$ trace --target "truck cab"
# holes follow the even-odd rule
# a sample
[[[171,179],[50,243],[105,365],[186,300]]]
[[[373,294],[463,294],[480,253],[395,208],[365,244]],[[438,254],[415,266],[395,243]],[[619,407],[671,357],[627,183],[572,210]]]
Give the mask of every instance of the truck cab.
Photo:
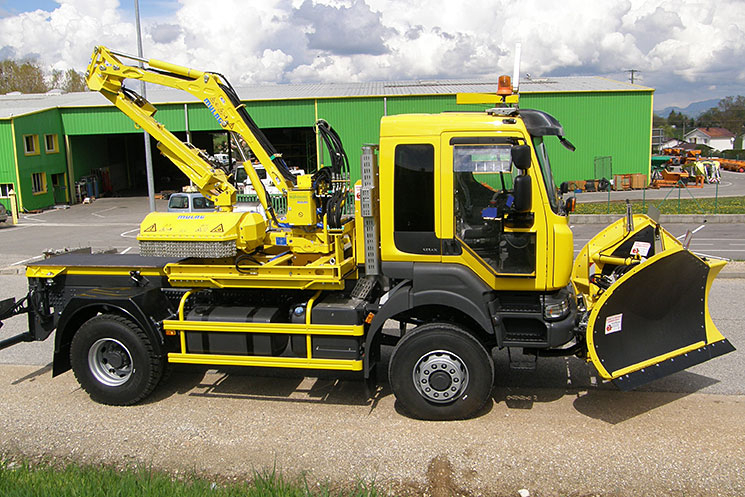
[[[546,135],[563,135],[562,127],[550,116],[539,111],[522,111],[521,119],[489,113],[451,113],[435,115],[413,115],[384,117],[381,124],[380,164],[381,202],[381,257],[384,262],[442,263],[464,265],[474,271],[484,283],[494,290],[532,291],[551,291],[563,288],[569,284],[573,255],[573,243],[567,215],[557,193],[543,140]],[[528,155],[522,168],[513,165],[513,151],[518,147]],[[528,129],[532,120],[543,124]]]
[[[550,116],[536,110],[504,115],[494,112],[395,116],[382,119],[380,151],[380,200],[381,266],[383,274],[395,281],[411,281],[401,289],[408,304],[407,319],[415,321],[434,308],[447,309],[448,318],[483,331],[487,343],[496,346],[538,348],[557,347],[573,340],[578,313],[570,283],[573,255],[573,242],[566,211],[554,185],[549,160],[543,141],[548,135],[563,136],[562,127]]]

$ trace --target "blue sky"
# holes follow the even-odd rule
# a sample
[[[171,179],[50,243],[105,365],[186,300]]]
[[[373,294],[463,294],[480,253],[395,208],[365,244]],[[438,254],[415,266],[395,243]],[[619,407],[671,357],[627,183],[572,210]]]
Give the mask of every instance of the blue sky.
[[[592,75],[627,81],[629,68],[638,70],[637,83],[654,88],[656,109],[745,93],[745,0],[610,0],[565,0],[556,3],[539,0],[319,0],[144,0],[140,2],[145,56],[192,67],[220,71],[237,84],[261,84],[433,79],[496,79],[498,74],[512,73],[514,44],[522,43],[521,71],[535,77]],[[0,0],[0,58],[31,59],[48,69],[84,71],[93,47],[100,44],[133,54],[136,50],[133,0]]]
[[[25,12],[31,12],[38,9],[50,12],[59,7],[60,3],[56,1],[46,0],[0,0],[0,16],[5,17],[19,14]],[[174,0],[162,0],[154,1],[140,0],[139,5],[140,11],[141,18],[166,16],[178,9],[178,1]],[[134,16],[134,0],[120,2],[120,8]]]

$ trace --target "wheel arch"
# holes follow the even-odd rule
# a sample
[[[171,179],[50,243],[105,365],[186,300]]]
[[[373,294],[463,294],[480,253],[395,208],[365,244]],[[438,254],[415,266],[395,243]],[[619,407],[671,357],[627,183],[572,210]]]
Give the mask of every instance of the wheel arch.
[[[472,273],[461,267],[446,268],[447,278],[436,278],[441,271],[437,269],[431,272],[427,266],[418,271],[412,268],[412,275],[419,273],[419,280],[402,280],[384,296],[384,301],[372,321],[368,330],[365,343],[365,355],[363,359],[363,367],[365,378],[369,378],[380,355],[381,338],[383,326],[388,319],[406,318],[411,317],[427,322],[445,321],[460,325],[485,345],[496,339],[495,328],[489,313],[488,300],[485,295],[490,290],[471,278]]]
[[[73,337],[80,327],[91,318],[101,314],[113,314],[132,321],[144,331],[155,348],[156,353],[162,354],[164,350],[164,336],[158,322],[171,315],[170,306],[158,288],[135,295],[130,295],[125,298],[91,298],[87,296],[76,297],[70,300],[65,307],[58,323],[55,338],[55,348],[53,356],[53,377],[68,371],[71,367],[70,360],[70,347]],[[161,312],[153,314],[153,311],[161,306]],[[162,299],[154,298],[153,292],[157,293]]]

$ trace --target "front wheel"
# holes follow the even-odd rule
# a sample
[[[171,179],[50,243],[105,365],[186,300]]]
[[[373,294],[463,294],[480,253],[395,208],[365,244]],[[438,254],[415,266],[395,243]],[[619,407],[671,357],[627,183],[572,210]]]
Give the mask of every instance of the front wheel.
[[[417,327],[403,337],[394,349],[389,366],[389,380],[394,394],[405,411],[416,418],[432,420],[444,420],[463,419],[474,415],[489,399],[493,385],[494,367],[491,356],[477,339],[460,327],[445,323],[431,323]]]
[[[103,314],[92,318],[84,323],[74,336],[71,344],[70,357],[73,371],[82,388],[97,402],[112,405],[129,405],[137,403],[151,393],[161,379],[165,361],[156,354],[149,338],[143,330],[130,320],[120,316],[108,314]]]

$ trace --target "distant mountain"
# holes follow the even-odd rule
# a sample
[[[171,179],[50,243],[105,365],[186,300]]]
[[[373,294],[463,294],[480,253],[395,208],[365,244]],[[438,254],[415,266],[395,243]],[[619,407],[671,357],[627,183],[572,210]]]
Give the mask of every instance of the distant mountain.
[[[675,107],[676,106],[667,107],[663,109],[654,111],[658,116],[667,118],[672,111],[675,111],[683,114],[691,118],[696,118],[709,109],[718,105],[720,99],[712,99],[693,103],[692,103],[685,108]]]

